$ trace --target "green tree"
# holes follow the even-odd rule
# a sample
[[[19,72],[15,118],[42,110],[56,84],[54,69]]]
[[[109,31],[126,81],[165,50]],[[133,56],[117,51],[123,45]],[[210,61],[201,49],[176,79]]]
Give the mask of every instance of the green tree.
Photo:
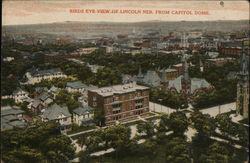
[[[42,122],[36,121],[35,123],[23,129],[8,130],[1,133],[1,151],[3,155],[3,162],[19,162],[23,163],[30,162],[67,162],[72,159],[73,159],[75,150],[70,139],[60,133],[59,127],[57,124],[50,122]]]
[[[152,137],[155,133],[154,129],[156,126],[152,123],[154,122],[148,121],[147,122],[143,122],[138,124],[137,127],[138,134],[139,133],[145,133],[148,138],[152,138]]]
[[[174,112],[170,114],[169,121],[167,125],[168,125],[168,128],[174,132],[174,135],[180,136],[184,136],[184,133],[188,128],[189,123],[187,118],[185,114],[181,112]]]
[[[111,147],[115,149],[118,154],[121,151],[125,152],[125,151],[129,150],[130,144],[131,146],[130,138],[131,132],[130,128],[127,127],[123,125],[118,125],[110,127],[106,129],[105,129],[103,133],[104,137],[105,144],[109,147]]]
[[[224,136],[231,137],[235,137],[237,134],[237,128],[236,126],[232,121],[228,114],[220,114],[216,116],[216,124],[219,129]]]
[[[175,137],[168,142],[166,146],[166,162],[177,163],[190,163],[191,161],[189,145],[186,141],[185,139],[179,137]]]
[[[105,116],[104,111],[102,108],[94,108],[94,118],[93,116],[94,121],[97,126],[104,126],[105,124],[105,118],[104,114]]]
[[[191,119],[193,123],[193,127],[197,130],[198,134],[199,134],[203,137],[209,138],[214,132],[216,127],[215,122],[215,120],[207,114],[202,114],[201,112],[197,111],[191,113],[191,118],[189,119]]]
[[[207,163],[228,163],[230,159],[230,153],[228,149],[223,145],[216,142],[214,143],[213,144],[209,146],[208,152],[206,154],[202,154],[201,158],[202,162]]]

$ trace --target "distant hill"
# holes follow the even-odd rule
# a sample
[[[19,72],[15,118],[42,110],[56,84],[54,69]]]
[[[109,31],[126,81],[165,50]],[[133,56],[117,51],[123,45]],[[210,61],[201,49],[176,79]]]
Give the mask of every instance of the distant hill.
[[[236,31],[249,30],[249,21],[247,20],[229,21],[231,20],[225,21],[180,21],[176,22],[166,21],[161,21],[155,20],[157,21],[153,21],[130,23],[125,23],[103,22],[80,22],[76,21],[58,22],[47,24],[18,25],[3,26],[3,31],[17,33],[41,33],[50,34],[65,35],[69,35],[77,37],[89,37],[97,35],[113,35],[125,33],[130,33],[135,30],[137,32],[154,31],[161,30],[162,34],[166,34],[171,31],[184,31],[182,30],[188,31],[192,30],[211,31],[226,31],[224,32],[232,31]]]

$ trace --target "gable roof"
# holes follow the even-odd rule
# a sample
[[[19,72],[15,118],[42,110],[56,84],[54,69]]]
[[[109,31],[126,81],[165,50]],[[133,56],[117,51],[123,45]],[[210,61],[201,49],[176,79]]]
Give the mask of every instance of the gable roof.
[[[69,112],[67,107],[66,106],[62,107],[55,103],[56,104],[54,104],[50,106],[46,109],[45,110],[42,116],[44,118],[50,120],[54,120],[58,119],[58,116],[63,115],[66,117],[70,117],[72,115]]]
[[[67,87],[73,88],[74,89],[78,89],[87,88],[88,86],[84,84],[80,81],[75,81],[73,82],[69,82],[67,83]]]
[[[47,93],[46,93],[42,94],[42,96],[40,98],[41,101],[44,101],[48,99],[49,98],[51,98],[49,94]]]
[[[50,89],[49,91],[53,93],[55,93],[59,91],[60,89],[57,87],[56,87],[53,85]]]
[[[18,107],[12,106],[14,107],[9,107],[5,109],[1,109],[1,118],[3,116],[12,115],[16,115],[24,113],[25,112]]]
[[[147,72],[144,77],[142,81],[143,83],[153,86],[159,86],[160,84],[161,79],[160,78],[156,72],[154,71],[147,71]]]
[[[92,112],[93,110],[94,109],[88,106],[79,106],[79,107],[73,110],[73,112],[79,115],[82,115],[88,112]]]
[[[12,94],[14,95],[23,94],[23,93],[27,94],[29,92],[23,91],[19,86],[15,91],[14,90]]]
[[[205,79],[199,78],[191,78],[191,93],[193,93],[196,89],[203,88],[211,86]],[[182,88],[181,82],[182,82],[183,75],[180,75],[179,77],[173,80],[170,80],[169,83],[168,88],[171,89],[169,88],[174,87],[177,91],[177,93],[178,91],[179,93]]]

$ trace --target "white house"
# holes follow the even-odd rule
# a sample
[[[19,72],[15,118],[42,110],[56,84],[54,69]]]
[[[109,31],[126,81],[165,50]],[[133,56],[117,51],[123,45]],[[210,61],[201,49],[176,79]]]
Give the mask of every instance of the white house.
[[[20,88],[18,88],[12,93],[12,97],[15,101],[16,102],[23,102],[23,100],[29,98],[29,96],[28,98],[29,93],[25,91]]]
[[[76,81],[72,82],[68,82],[66,86],[66,90],[69,92],[78,92],[83,94],[86,90],[86,89],[88,86],[84,84],[80,81]]]
[[[37,83],[44,79],[45,80],[50,80],[54,78],[59,78],[68,77],[64,74],[63,73],[60,68],[57,68],[45,70],[40,70],[32,68],[33,69],[28,70],[24,76],[25,80],[26,79],[28,80],[24,83],[22,84],[32,84]]]
[[[84,126],[93,124],[93,108],[92,108],[88,106],[79,106],[79,107],[73,110],[73,123],[77,124],[79,126]]]
[[[42,117],[42,121],[46,122],[47,121],[52,121],[58,123],[59,123],[60,126],[62,131],[69,130],[71,129],[72,120],[71,116],[72,116],[69,112],[67,107],[66,106],[62,107],[58,105],[56,103],[46,108],[44,112],[41,116]]]

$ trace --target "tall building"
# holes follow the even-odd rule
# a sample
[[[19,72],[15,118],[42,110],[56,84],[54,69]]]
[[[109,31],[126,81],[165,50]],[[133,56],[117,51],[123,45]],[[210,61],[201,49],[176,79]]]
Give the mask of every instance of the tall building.
[[[249,104],[249,74],[248,70],[249,66],[248,61],[249,63],[249,56],[246,57],[245,53],[242,53],[241,62],[241,70],[238,74],[237,94],[236,107],[236,111],[238,115],[242,115],[244,118],[248,118]]]
[[[88,105],[94,108],[103,109],[105,118],[105,121],[106,125],[114,124],[115,122],[119,120],[120,121],[132,118],[136,118],[138,114],[139,115],[149,112],[149,90],[151,90],[147,87],[138,85],[134,82],[132,83],[121,85],[116,85],[108,87],[104,87],[96,89],[89,90],[88,93]]]

